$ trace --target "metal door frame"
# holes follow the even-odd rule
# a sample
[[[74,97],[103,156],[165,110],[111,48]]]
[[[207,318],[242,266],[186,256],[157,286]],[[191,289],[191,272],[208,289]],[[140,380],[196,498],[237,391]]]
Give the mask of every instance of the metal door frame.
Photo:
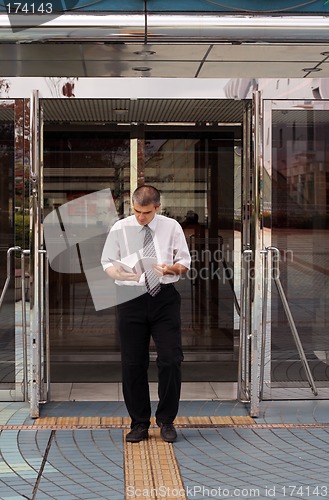
[[[244,155],[243,159],[242,216],[242,231],[243,239],[241,251],[241,291],[240,302],[241,306],[240,325],[240,338],[238,384],[238,400],[250,403],[250,414],[257,417],[259,413],[259,335],[262,323],[261,311],[262,297],[261,293],[262,265],[261,257],[262,235],[260,222],[261,200],[262,132],[262,106],[261,91],[254,89],[251,103],[246,102],[244,115],[243,134]]]
[[[30,414],[33,419],[39,417],[39,404],[48,400],[50,387],[49,340],[49,315],[48,292],[48,262],[44,246],[43,231],[43,113],[40,100],[40,90],[34,90],[31,97],[30,116],[30,133],[31,137],[30,148],[30,154],[31,212],[32,222],[31,226],[30,263],[31,292],[30,297],[30,340],[31,344],[30,371],[31,378],[30,385]]]

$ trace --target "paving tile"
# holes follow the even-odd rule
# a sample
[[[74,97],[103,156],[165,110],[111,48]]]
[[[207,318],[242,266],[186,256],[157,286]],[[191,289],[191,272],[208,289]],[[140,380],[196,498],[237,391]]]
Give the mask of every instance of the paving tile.
[[[329,464],[328,453],[329,427],[302,427],[303,424],[325,424],[329,414],[329,401],[262,402],[260,417],[252,427],[238,427],[178,429],[178,439],[173,448],[181,472],[185,490],[194,487],[189,498],[206,498],[200,487],[217,488],[240,489],[240,493],[258,488],[261,498],[269,498],[265,488],[276,487],[276,498],[282,498],[283,488],[296,483],[306,488],[321,485],[329,489],[329,485],[325,483]],[[50,450],[37,493],[36,498],[90,499],[107,498],[114,500],[124,498],[123,452],[124,448],[122,429],[56,430],[53,435],[49,429],[2,430],[0,437],[0,480],[6,484],[0,490],[0,498],[22,498],[22,495],[31,496],[47,445],[52,435]],[[42,407],[41,412],[44,417],[100,418],[117,417],[128,417],[123,402],[96,401],[92,402],[53,402]],[[191,416],[202,422],[210,421],[208,417],[243,417],[248,415],[248,406],[234,401],[181,401],[180,416]],[[20,403],[0,403],[0,423],[5,426],[9,421],[28,424],[28,407]],[[271,422],[282,425],[282,428],[270,427]],[[152,412],[156,407],[157,402],[152,402]],[[257,423],[267,425],[267,427],[257,427]],[[295,427],[283,427],[291,423]]]

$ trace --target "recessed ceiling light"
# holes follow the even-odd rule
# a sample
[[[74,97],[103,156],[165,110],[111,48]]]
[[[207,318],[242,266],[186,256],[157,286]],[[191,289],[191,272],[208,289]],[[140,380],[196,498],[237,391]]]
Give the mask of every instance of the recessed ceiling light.
[[[321,68],[317,68],[313,67],[314,68],[306,68],[302,69],[302,71],[307,72],[318,72],[322,70]]]
[[[138,67],[134,67],[132,68],[133,70],[143,72],[150,71],[152,68],[144,66],[140,66]]]
[[[156,52],[151,50],[143,50],[139,51],[135,51],[134,54],[144,56],[150,56],[156,54]]]
[[[128,109],[124,109],[126,108],[122,109],[113,109],[113,113],[117,114],[118,115],[124,115],[128,113]]]

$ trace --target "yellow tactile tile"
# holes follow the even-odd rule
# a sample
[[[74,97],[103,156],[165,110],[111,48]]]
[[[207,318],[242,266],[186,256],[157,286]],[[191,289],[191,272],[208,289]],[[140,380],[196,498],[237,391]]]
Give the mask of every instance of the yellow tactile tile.
[[[100,420],[101,425],[108,426],[123,426],[123,417],[101,417],[101,422]]]
[[[210,419],[211,423],[217,425],[231,425],[234,423],[232,417],[228,416],[211,416]]]
[[[255,423],[251,416],[232,416],[233,423],[237,425],[253,424]]]
[[[157,498],[164,497],[168,499],[177,499],[177,492],[179,492],[179,498],[186,500],[186,496],[183,483],[174,451],[173,445],[169,443],[165,443],[161,438],[159,429],[151,429],[149,432],[149,439],[138,443],[126,443],[125,438],[128,431],[124,431],[123,437],[124,441],[125,479],[125,486],[126,498],[131,498],[133,499],[140,498],[142,494],[144,498]]]
[[[188,417],[188,423],[192,425],[209,425],[211,422],[210,417],[206,416],[197,416],[193,417]]]
[[[50,427],[58,428],[63,427],[67,428],[70,427],[74,428],[79,427],[90,427],[90,428],[102,426],[112,428],[119,427],[129,429],[130,427],[130,417],[90,417],[86,416],[82,417],[62,417],[41,417],[35,420],[33,425],[40,427]],[[196,416],[192,417],[180,416],[175,419],[175,425],[178,427],[200,426],[207,427],[221,426],[244,425],[250,425],[255,424],[254,420],[249,416]],[[151,429],[158,429],[154,416],[151,420]]]
[[[78,422],[79,425],[90,426],[97,426],[101,424],[101,418],[99,417],[79,417]]]
[[[188,424],[188,417],[182,416],[177,416],[175,419],[174,424],[177,425],[184,425]]]
[[[56,425],[57,419],[56,417],[40,417],[34,421],[34,425],[41,426],[47,426]]]
[[[62,425],[64,426],[77,425],[79,420],[79,418],[77,417],[58,417],[57,420],[56,424],[60,426]]]

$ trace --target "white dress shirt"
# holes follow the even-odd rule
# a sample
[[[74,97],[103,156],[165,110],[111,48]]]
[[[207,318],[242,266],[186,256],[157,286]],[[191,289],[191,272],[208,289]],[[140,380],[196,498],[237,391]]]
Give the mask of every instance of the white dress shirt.
[[[158,264],[164,264],[170,266],[178,263],[190,269],[191,258],[184,233],[179,223],[174,219],[164,216],[156,214],[148,226],[152,231]],[[103,251],[101,261],[104,270],[113,265],[110,260],[120,260],[125,257],[137,252],[142,254],[145,231],[144,226],[138,223],[134,214],[115,223],[111,229],[106,240]],[[145,285],[145,278],[143,273],[139,282],[127,281],[116,281],[117,285],[140,286]],[[179,280],[179,275],[167,275],[160,278],[160,282],[164,284],[172,283]]]

